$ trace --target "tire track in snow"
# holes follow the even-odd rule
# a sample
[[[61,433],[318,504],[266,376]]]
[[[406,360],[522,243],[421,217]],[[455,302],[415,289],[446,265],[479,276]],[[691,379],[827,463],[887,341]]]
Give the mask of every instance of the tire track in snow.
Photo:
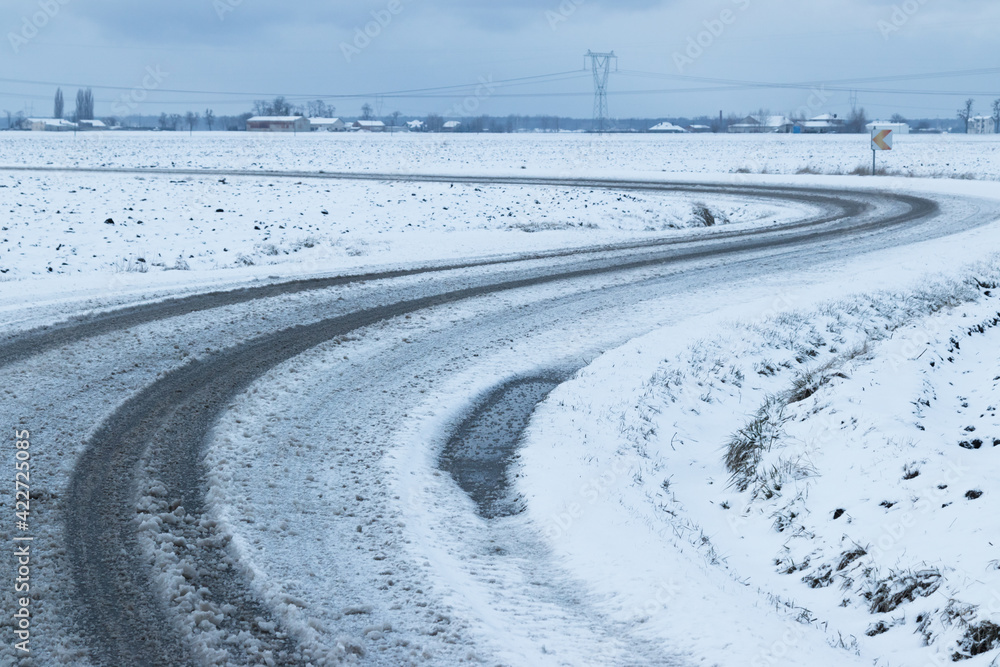
[[[95,655],[109,664],[176,664],[184,646],[167,628],[138,550],[132,523],[139,464],[152,445],[170,441],[168,460],[160,461],[166,473],[169,497],[179,501],[188,513],[199,511],[203,503],[203,472],[200,468],[200,451],[205,435],[228,401],[270,368],[314,346],[364,326],[421,309],[510,289],[645,267],[666,262],[826,240],[894,227],[935,215],[936,203],[915,197],[893,197],[905,211],[857,225],[833,225],[799,234],[749,233],[739,239],[690,250],[672,248],[628,263],[598,258],[572,270],[538,272],[526,278],[468,288],[360,312],[258,338],[172,372],[131,399],[106,422],[91,439],[70,484],[70,508],[66,523],[67,539],[79,595]],[[25,341],[0,350],[0,363],[120,328],[212,307],[275,295],[277,285],[231,293],[195,296],[164,307],[157,304],[112,312],[97,324],[71,323],[51,331],[36,331],[33,345]],[[216,582],[214,594],[237,607],[234,619],[253,618],[261,613],[245,582],[233,577]],[[258,633],[260,642],[295,660],[294,647],[269,633]],[[868,207],[853,200],[842,207],[857,215]],[[852,216],[835,214],[820,222],[834,223],[852,220]],[[288,291],[305,289],[309,281],[300,281]],[[814,198],[829,198],[825,191]]]
[[[18,334],[0,344],[0,367],[19,361],[52,349],[133,326],[256,300],[332,288],[350,284],[494,266],[498,267],[533,260],[553,259],[665,247],[683,248],[687,244],[747,237],[754,234],[770,235],[804,228],[818,227],[858,216],[866,206],[858,201],[844,199],[845,193],[821,190],[761,187],[736,188],[728,186],[586,180],[520,179],[517,184],[549,185],[707,194],[741,194],[755,197],[770,198],[820,207],[823,213],[805,220],[761,230],[737,231],[720,229],[702,232],[682,238],[672,237],[516,255],[382,272],[354,274],[299,280],[170,298],[153,303],[121,308],[80,317]],[[143,173],[147,170],[25,168],[29,171]],[[260,176],[252,172],[202,172],[194,170],[159,170],[164,174],[180,175],[184,174],[246,176]],[[390,175],[312,175],[312,177],[341,179],[394,180]],[[481,182],[465,177],[411,177],[424,182]],[[268,177],[290,177],[288,172],[267,172]],[[909,205],[915,203],[900,197],[900,201]],[[300,174],[296,178],[307,178],[309,174]],[[411,180],[410,176],[394,179]]]

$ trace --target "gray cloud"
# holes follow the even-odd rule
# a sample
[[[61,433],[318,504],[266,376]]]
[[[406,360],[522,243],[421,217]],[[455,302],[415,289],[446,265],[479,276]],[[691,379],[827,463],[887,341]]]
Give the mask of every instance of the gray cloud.
[[[337,94],[397,90],[476,82],[480,77],[513,78],[582,68],[585,50],[616,49],[623,70],[759,81],[804,81],[989,67],[1000,41],[993,27],[1000,23],[1000,5],[986,0],[912,2],[920,8],[900,18],[901,0],[713,0],[511,0],[507,2],[474,2],[458,0],[400,0],[403,8],[356,57],[346,60],[341,51],[391,0],[300,0],[293,2],[270,0],[7,0],[0,5],[0,35],[16,34],[42,3],[63,3],[39,34],[16,52],[0,41],[0,77],[129,86],[141,79],[145,66],[159,65],[171,73],[166,89]],[[640,78],[623,72],[611,79],[613,115],[672,116],[724,111],[747,112],[762,107],[784,112],[803,105],[803,91],[750,88],[698,93],[620,94],[645,89],[694,88],[707,84],[668,78]],[[880,86],[955,92],[954,96],[896,95],[859,84],[861,101],[873,114],[952,115],[963,93],[980,91],[980,109],[986,109],[995,77],[958,77]],[[485,113],[552,113],[583,116],[590,114],[589,81],[581,79],[499,90],[480,106]],[[148,107],[213,104],[232,112],[246,106],[246,99],[152,93]],[[29,100],[45,106],[52,91],[46,86],[0,84],[1,108],[22,108]],[[726,9],[737,16],[679,73],[675,56],[704,34]],[[450,107],[454,99],[415,98],[385,102],[413,114]],[[846,111],[848,93],[831,93],[826,111]],[[555,92],[566,96],[504,97],[508,94]],[[115,97],[112,92],[97,90],[99,108]],[[362,101],[339,103],[350,114]]]

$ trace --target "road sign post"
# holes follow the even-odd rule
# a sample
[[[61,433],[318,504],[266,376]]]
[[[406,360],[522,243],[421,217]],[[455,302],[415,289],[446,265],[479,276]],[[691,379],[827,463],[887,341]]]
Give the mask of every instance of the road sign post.
[[[878,127],[873,127],[871,135],[871,145],[873,156],[873,162],[872,175],[876,176],[876,156],[878,151],[891,151],[893,143],[893,130],[889,129],[878,130]]]

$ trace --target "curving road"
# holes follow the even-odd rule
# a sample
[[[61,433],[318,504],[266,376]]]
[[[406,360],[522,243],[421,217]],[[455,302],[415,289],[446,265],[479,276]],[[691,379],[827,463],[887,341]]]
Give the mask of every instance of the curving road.
[[[46,428],[53,433],[87,435],[67,486],[53,491],[61,499],[56,566],[64,568],[72,587],[51,592],[52,604],[90,663],[103,665],[228,663],[321,664],[350,653],[372,664],[397,664],[414,659],[406,645],[367,650],[339,645],[289,622],[233,555],[229,535],[210,518],[205,448],[217,423],[239,398],[291,360],[337,345],[387,334],[417,318],[428,319],[415,344],[397,345],[366,361],[364,353],[322,383],[325,400],[304,415],[333,412],[341,434],[331,453],[349,441],[355,451],[341,473],[388,466],[392,437],[428,390],[464,373],[500,377],[485,401],[469,395],[469,404],[480,404],[447,444],[440,464],[478,504],[485,521],[516,515],[516,498],[506,497],[507,466],[530,409],[552,386],[602,351],[649,329],[661,320],[633,316],[648,303],[667,304],[684,291],[709,290],[803,266],[948,235],[992,221],[1000,211],[992,203],[810,188],[654,183],[573,179],[486,179],[402,175],[291,174],[157,170],[173,174],[504,183],[732,195],[808,204],[817,214],[794,224],[742,233],[718,229],[683,237],[379,273],[294,281],[184,297],[73,318],[53,326],[12,335],[0,344],[0,366],[9,374],[52,374],[51,381],[23,394],[14,409],[35,402],[51,405]],[[522,620],[548,618],[557,609],[561,625],[552,632],[579,633],[583,652],[596,640],[610,647],[597,657],[644,664],[685,664],[666,647],[622,632],[588,611],[587,601],[554,588],[535,591],[539,607],[512,586],[505,593],[524,607]],[[178,517],[153,529],[161,545],[166,534],[194,567],[184,573],[184,584],[212,616],[207,624],[186,624],[193,611],[175,598],[167,601],[139,522],[152,495],[159,512]],[[344,492],[377,504],[367,538],[400,547],[376,563],[379,570],[409,571],[417,590],[423,580],[392,522],[406,512],[369,472],[362,492]],[[491,535],[504,554],[521,554],[531,577],[551,570],[522,528],[494,522]],[[453,636],[424,659],[449,664],[455,644],[492,656],[496,648],[480,642],[474,622],[451,621]],[[392,609],[393,598],[344,585],[344,601],[367,595],[370,605],[406,623],[443,601],[433,598],[412,608]],[[507,430],[507,449],[477,458],[468,435],[484,428],[477,441],[489,443],[491,433]],[[330,517],[311,517],[315,531],[332,536],[345,529]],[[343,632],[365,633],[354,613],[342,613]],[[480,460],[490,482],[462,480],[470,468],[475,479]],[[531,387],[510,400],[510,419],[503,402],[511,387]],[[76,406],[52,406],[55,388]],[[319,419],[311,435],[317,437],[331,425]],[[416,376],[409,390],[402,378]],[[74,369],[60,378],[58,368]]]

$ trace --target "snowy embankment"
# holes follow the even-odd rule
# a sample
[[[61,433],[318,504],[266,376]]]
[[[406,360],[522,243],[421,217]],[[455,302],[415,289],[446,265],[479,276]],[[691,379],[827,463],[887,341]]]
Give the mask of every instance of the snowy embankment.
[[[934,665],[962,661],[970,665],[994,665],[1000,648],[1000,500],[994,487],[1000,468],[1000,361],[1000,263],[995,258],[933,285],[866,294],[793,311],[778,299],[770,316],[686,331],[660,331],[608,354],[553,394],[536,415],[522,458],[522,484],[530,514],[560,561],[592,590],[607,595],[616,618],[641,625],[652,635],[680,637],[692,653],[727,664],[788,665],[811,653],[812,664]],[[747,618],[767,607],[781,611],[789,625],[769,630]],[[812,651],[823,640],[844,652],[834,659]],[[726,647],[718,640],[724,631],[732,640]]]

